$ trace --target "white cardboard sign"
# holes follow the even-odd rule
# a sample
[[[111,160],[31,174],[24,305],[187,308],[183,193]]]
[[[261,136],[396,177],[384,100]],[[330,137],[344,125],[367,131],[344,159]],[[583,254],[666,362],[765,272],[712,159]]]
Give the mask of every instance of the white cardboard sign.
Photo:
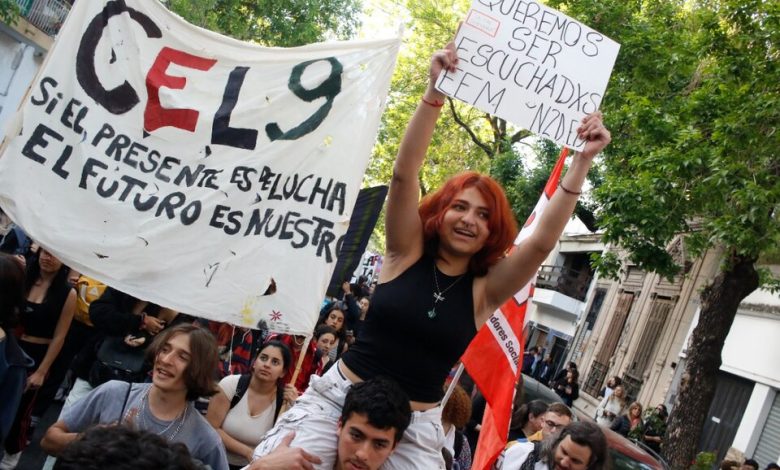
[[[582,118],[589,113],[598,110],[620,47],[615,41],[571,18],[536,1],[514,0],[475,0],[454,41],[459,59],[458,71],[452,73],[444,72],[439,77],[437,88],[444,93],[529,130],[538,135],[580,151],[585,143],[577,139],[576,130]]]

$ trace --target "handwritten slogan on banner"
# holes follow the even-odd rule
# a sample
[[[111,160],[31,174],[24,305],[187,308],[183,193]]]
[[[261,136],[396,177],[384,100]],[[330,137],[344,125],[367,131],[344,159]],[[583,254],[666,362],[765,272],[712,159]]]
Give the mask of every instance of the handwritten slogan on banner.
[[[77,2],[10,132],[0,160],[0,206],[31,235],[70,266],[137,297],[198,316],[254,327],[263,321],[270,329],[307,334],[311,331],[344,235],[374,141],[399,46],[397,39],[362,42],[323,43],[293,49],[265,48],[236,41],[189,25],[156,2],[145,0]]]
[[[620,47],[615,41],[569,17],[536,1],[516,0],[475,0],[455,39],[459,60],[458,70],[453,73],[441,73],[436,87],[444,93],[568,147],[581,150],[585,143],[577,138],[576,129],[584,116],[598,109]]]

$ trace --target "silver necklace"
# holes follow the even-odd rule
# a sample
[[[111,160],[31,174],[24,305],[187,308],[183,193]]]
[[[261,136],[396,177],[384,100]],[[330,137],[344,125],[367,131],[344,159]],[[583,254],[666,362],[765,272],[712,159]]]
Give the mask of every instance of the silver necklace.
[[[430,310],[427,311],[427,315],[429,319],[433,319],[437,316],[436,307],[438,303],[445,300],[444,294],[463,278],[465,272],[459,276],[448,286],[442,290],[439,286],[437,274],[437,268],[434,260],[433,265],[433,275],[435,287],[435,291],[433,293],[433,304]]]
[[[158,435],[165,438],[171,442],[179,432],[183,424],[186,420],[188,409],[189,407],[185,404],[184,410],[162,430],[156,433]],[[148,403],[148,397],[151,387],[150,387],[142,398],[141,410],[139,414],[141,419],[141,426],[143,430],[151,431],[151,430],[146,421],[146,414],[151,412]],[[178,423],[176,428],[170,436],[164,436],[165,433],[169,431],[176,422]]]

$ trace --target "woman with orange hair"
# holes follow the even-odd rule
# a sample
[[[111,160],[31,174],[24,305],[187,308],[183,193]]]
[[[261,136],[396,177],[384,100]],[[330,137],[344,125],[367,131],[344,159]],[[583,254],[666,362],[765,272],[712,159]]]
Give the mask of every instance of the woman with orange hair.
[[[301,447],[323,459],[320,468],[332,468],[336,452],[336,434],[325,427],[336,429],[346,391],[350,385],[380,375],[395,379],[409,396],[414,414],[411,425],[382,469],[443,469],[441,413],[442,386],[449,371],[493,312],[528,282],[555,245],[573,211],[592,160],[611,140],[599,112],[586,116],[578,130],[578,137],[586,142],[583,151],[577,153],[561,183],[538,222],[536,231],[518,245],[511,255],[505,256],[518,230],[502,188],[491,178],[471,171],[455,176],[419,204],[419,173],[445,98],[433,85],[443,70],[455,72],[458,59],[452,42],[433,56],[429,72],[430,83],[405,132],[394,168],[386,210],[386,252],[382,269],[360,336],[329,372],[312,380],[309,388],[258,447],[254,455],[267,455],[290,430],[297,431],[292,446]]]

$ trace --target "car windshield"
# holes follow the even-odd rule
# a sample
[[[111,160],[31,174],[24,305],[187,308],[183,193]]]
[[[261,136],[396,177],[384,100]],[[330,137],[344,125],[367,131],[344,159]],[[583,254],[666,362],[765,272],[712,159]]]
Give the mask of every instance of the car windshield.
[[[660,467],[651,466],[637,461],[614,448],[610,448],[609,450],[612,460],[612,466],[613,470],[655,470]]]

